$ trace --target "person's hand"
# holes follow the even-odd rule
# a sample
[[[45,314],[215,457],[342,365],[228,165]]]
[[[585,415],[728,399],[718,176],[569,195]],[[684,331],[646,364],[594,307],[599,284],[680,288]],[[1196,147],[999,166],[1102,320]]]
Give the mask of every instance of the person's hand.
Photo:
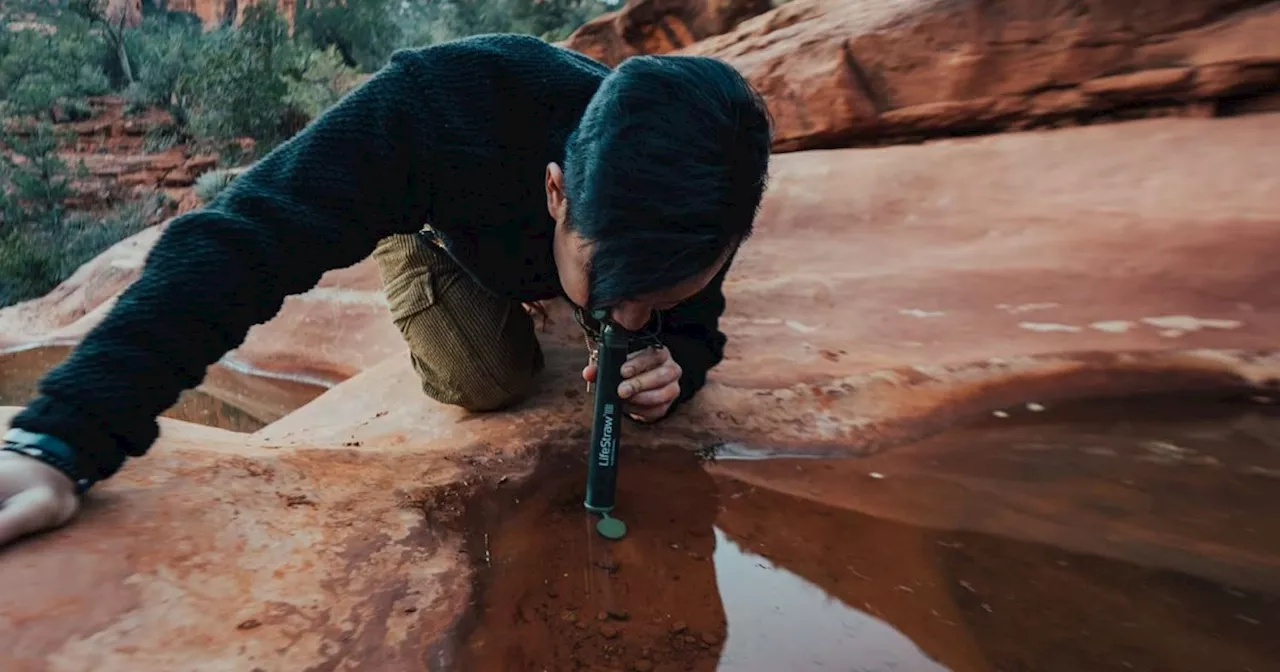
[[[623,380],[619,387],[619,396],[625,400],[624,409],[632,419],[642,422],[653,422],[665,416],[680,392],[679,381],[683,371],[666,348],[650,347],[631,353],[622,368]],[[593,384],[596,379],[596,364],[591,363],[583,371],[583,378]]]
[[[35,459],[11,452],[0,452],[0,548],[23,536],[61,526],[70,520],[78,510],[79,502],[73,482],[58,470]]]

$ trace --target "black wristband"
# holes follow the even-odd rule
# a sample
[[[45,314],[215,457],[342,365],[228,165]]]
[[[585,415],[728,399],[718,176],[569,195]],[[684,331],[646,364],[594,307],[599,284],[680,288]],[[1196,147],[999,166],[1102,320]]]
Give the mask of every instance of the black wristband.
[[[69,478],[75,486],[77,495],[83,495],[94,483],[88,473],[79,466],[79,460],[76,451],[64,441],[50,435],[31,432],[13,427],[4,436],[4,445],[0,450],[18,453],[40,461],[58,470]]]

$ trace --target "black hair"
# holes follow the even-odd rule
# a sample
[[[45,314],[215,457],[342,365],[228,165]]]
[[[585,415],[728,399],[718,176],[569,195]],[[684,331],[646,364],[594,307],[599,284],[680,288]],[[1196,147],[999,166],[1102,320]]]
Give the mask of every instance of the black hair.
[[[762,98],[739,73],[726,63],[705,57],[667,55],[630,57],[605,78],[567,142],[563,169],[568,210],[567,226],[594,245],[588,269],[590,292],[588,310],[608,309],[621,300],[673,287],[710,268],[750,235],[767,180],[772,121]]]

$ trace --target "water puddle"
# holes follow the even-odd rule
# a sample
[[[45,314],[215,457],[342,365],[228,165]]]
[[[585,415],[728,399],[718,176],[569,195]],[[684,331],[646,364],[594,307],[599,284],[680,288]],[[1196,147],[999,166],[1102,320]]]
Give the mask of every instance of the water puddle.
[[[746,458],[703,463],[693,451],[676,447],[622,453],[618,513],[631,529],[626,539],[612,543],[597,536],[580,505],[585,466],[576,456],[546,457],[531,480],[488,496],[470,550],[479,570],[476,603],[456,653],[463,670],[791,670],[928,671],[1227,670],[1260,672],[1280,668],[1280,501],[1280,415],[1267,400],[1243,399],[1135,399],[1016,409],[937,437],[866,459],[766,459],[760,451],[735,451]]]
[[[726,621],[725,644],[719,655],[718,669],[739,669],[784,670],[807,666],[823,669],[855,652],[858,669],[939,671],[946,669],[934,661],[903,633],[879,618],[834,599],[820,586],[760,555],[745,550],[717,527],[715,531],[716,549],[712,558]]]
[[[198,388],[181,393],[178,402],[164,413],[164,417],[245,433],[254,432],[305,404],[326,391],[324,387],[286,380],[279,380],[239,373],[216,365],[211,368],[204,382]],[[0,406],[22,406],[35,397],[40,378],[70,353],[70,348],[65,346],[49,346],[0,353]]]

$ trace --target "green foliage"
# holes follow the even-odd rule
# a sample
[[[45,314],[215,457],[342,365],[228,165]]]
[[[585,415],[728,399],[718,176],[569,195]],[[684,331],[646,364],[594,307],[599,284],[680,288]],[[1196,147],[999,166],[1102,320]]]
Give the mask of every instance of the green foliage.
[[[270,5],[257,5],[246,10],[243,25],[238,29],[224,27],[206,33],[187,22],[169,20],[164,16],[149,16],[127,38],[137,66],[137,81],[125,93],[132,112],[155,106],[168,110],[175,121],[175,128],[158,131],[158,137],[147,139],[150,147],[197,139],[222,145],[238,137],[252,137],[262,152],[288,137],[333,103],[355,84],[357,73],[346,65],[334,46],[320,52],[289,38],[286,24]]]
[[[21,123],[13,122],[0,139],[6,150],[0,157],[0,215],[6,232],[17,232],[26,228],[58,227],[62,222],[65,202],[71,193],[72,170],[58,154],[59,138],[51,124],[47,122]]]
[[[246,10],[241,29],[222,28],[204,35],[198,50],[183,73],[179,76],[178,93],[188,111],[191,131],[199,137],[224,141],[244,136],[251,137],[268,148],[279,142],[283,131],[280,122],[288,89],[283,73],[293,64],[294,50],[288,35],[287,25],[270,5],[256,5]]]
[[[312,0],[308,3],[299,3],[296,18],[298,36],[319,48],[335,47],[347,65],[368,72],[378,69],[396,48],[414,48],[476,34],[509,32],[534,35],[550,41],[562,40],[583,23],[621,5],[621,1],[591,0],[420,0],[405,2],[397,0]]]
[[[442,31],[446,39],[476,34],[503,32],[520,33],[538,36],[549,41],[561,41],[582,24],[617,6],[599,0],[440,0],[425,3],[424,12],[428,22],[438,24],[437,35]]]
[[[298,37],[309,42],[320,50],[334,48],[346,66],[368,72],[377,70],[400,44],[403,34],[398,17],[402,3],[397,0],[361,0],[355,3],[343,0],[312,0],[299,3],[295,20],[295,28]]]
[[[228,186],[237,176],[237,172],[229,169],[217,169],[201,174],[194,183],[194,190],[198,198],[204,203],[210,202]]]
[[[347,65],[336,47],[332,46],[323,51],[306,51],[300,55],[286,80],[287,91],[283,101],[285,107],[301,118],[308,120],[313,119],[357,85],[358,73]]]
[[[163,152],[179,144],[187,139],[183,130],[178,125],[163,125],[148,129],[143,140],[143,151],[151,153]]]
[[[0,156],[0,306],[30,296],[32,292],[48,291],[57,281],[63,269],[61,260],[68,249],[66,201],[72,194],[72,180],[83,174],[83,164],[74,170],[56,153],[60,138],[49,122],[12,123],[0,139],[5,151]]]
[[[127,203],[105,217],[82,213],[71,214],[58,226],[32,227],[21,233],[5,230],[0,233],[0,308],[43,295],[71,276],[78,268],[118,242],[145,229],[152,224],[163,205],[163,196],[153,195],[147,199]]]
[[[182,142],[217,146],[224,168],[253,159],[290,137],[356,85],[359,73],[377,71],[396,48],[421,46],[480,33],[517,32],[559,41],[584,22],[615,6],[600,0],[309,0],[299,3],[293,36],[271,2],[247,8],[241,27],[223,26],[206,32],[193,14],[167,11],[168,0],[143,0],[143,21],[136,28],[106,21],[105,0],[3,0],[0,20],[0,306],[43,294],[108,246],[146,227],[158,213],[155,199],[131,204],[105,217],[66,211],[78,170],[57,155],[58,139],[51,121],[73,121],[90,117],[89,97],[113,93],[124,96],[131,114],[158,107],[172,115],[174,124],[149,130],[143,148],[156,152]],[[224,188],[234,173],[215,171],[202,177],[195,188],[206,202]],[[242,153],[235,139],[253,138],[253,154]]]
[[[351,88],[356,70],[369,72],[380,68],[395,49],[422,45],[479,33],[516,31],[559,41],[580,24],[611,7],[602,0],[439,0],[408,2],[397,0],[313,0],[299,4],[294,37],[272,3],[256,4],[245,11],[242,25],[205,32],[192,14],[166,11],[166,0],[146,0],[141,26],[128,28],[105,21],[104,0],[12,0],[17,7],[35,12],[37,29],[0,30],[0,100],[4,115],[52,114],[55,110],[72,119],[87,111],[83,98],[118,91],[126,97],[131,113],[153,106],[164,108],[175,118],[176,130],[165,142],[196,138],[221,143],[237,137],[253,137],[263,152],[288,137]]]
[[[136,111],[153,106],[168,110],[181,126],[186,124],[185,109],[178,98],[179,86],[185,73],[189,71],[201,45],[202,33],[199,24],[173,20],[165,15],[145,16],[138,29],[126,33],[126,47],[133,57],[136,68],[136,82],[124,91],[131,110]]]
[[[43,28],[10,29],[0,21],[0,90],[3,96],[0,105],[5,116],[49,115],[56,106],[73,105],[87,96],[100,95],[109,92],[110,83],[101,65],[107,53],[107,46],[90,31],[88,22],[74,15],[65,15],[45,24]]]

